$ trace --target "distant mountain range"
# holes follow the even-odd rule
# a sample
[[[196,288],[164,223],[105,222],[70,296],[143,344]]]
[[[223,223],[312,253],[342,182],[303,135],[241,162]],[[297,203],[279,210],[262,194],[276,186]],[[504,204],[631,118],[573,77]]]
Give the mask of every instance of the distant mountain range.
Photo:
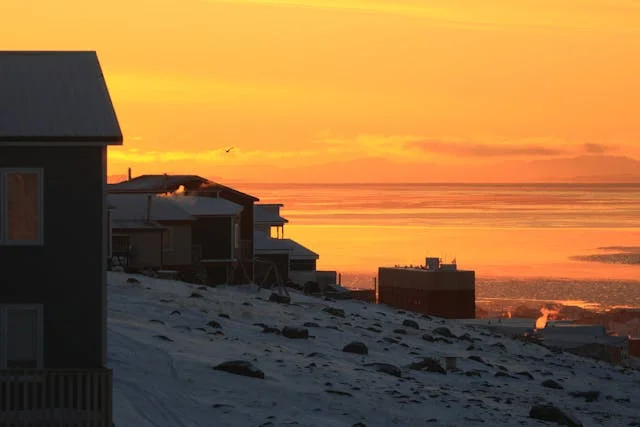
[[[596,155],[584,155],[575,157],[534,160],[504,160],[492,163],[477,163],[457,164],[430,161],[423,163],[402,163],[385,158],[373,157],[341,161],[329,161],[323,164],[313,165],[296,164],[277,167],[270,165],[249,165],[245,167],[218,165],[210,167],[217,175],[199,174],[210,179],[227,183],[238,182],[332,182],[459,182],[478,183],[482,182],[511,183],[551,182],[610,183],[619,182],[640,183],[640,161],[624,156]],[[126,175],[112,175],[108,177],[108,182],[117,182],[127,179]],[[181,172],[198,174],[197,170]],[[197,165],[200,170],[203,165]]]

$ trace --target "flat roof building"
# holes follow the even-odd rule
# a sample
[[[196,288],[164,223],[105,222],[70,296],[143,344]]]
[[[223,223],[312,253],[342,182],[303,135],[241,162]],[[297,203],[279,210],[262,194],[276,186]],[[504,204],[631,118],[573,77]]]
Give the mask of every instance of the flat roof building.
[[[468,270],[458,270],[456,263],[446,264],[441,264],[438,258],[426,258],[426,266],[412,267],[380,267],[378,273],[378,301],[383,304],[424,314],[447,318],[475,318],[475,272]]]

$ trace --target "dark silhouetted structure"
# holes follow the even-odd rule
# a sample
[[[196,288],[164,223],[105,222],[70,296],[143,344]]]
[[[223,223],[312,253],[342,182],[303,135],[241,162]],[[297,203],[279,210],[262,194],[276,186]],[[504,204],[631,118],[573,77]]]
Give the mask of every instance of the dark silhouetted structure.
[[[378,274],[378,293],[379,303],[424,314],[447,318],[475,318],[475,272],[458,270],[455,264],[440,264],[438,259],[427,258],[427,267],[380,267]]]
[[[95,52],[0,52],[0,425],[45,425],[112,426],[112,375],[106,367],[106,317],[107,205],[105,201],[107,145],[122,145],[123,138]]]

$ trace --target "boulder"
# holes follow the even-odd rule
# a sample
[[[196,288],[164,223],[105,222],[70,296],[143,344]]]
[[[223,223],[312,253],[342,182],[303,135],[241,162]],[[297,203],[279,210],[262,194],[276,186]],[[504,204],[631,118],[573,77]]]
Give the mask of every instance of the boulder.
[[[418,323],[413,320],[407,319],[406,318],[403,322],[403,326],[412,328],[416,329],[420,329]]]
[[[309,337],[308,329],[304,328],[294,327],[287,326],[282,329],[282,335],[286,337],[286,338],[295,339],[305,339]]]
[[[364,343],[360,342],[351,342],[343,347],[343,352],[353,353],[358,354],[364,355],[368,354],[368,348]]]
[[[433,372],[437,373],[446,374],[446,371],[437,360],[429,357],[424,357],[421,361],[415,362],[409,365],[409,368],[413,370],[417,370],[429,372]]]
[[[553,422],[557,424],[572,427],[581,427],[584,425],[574,417],[552,405],[534,405],[531,409],[529,414],[530,418],[545,421]]]
[[[251,362],[245,361],[234,361],[230,361],[224,362],[212,368],[215,370],[222,371],[238,375],[256,378],[264,379],[265,376],[263,372],[254,366]]]
[[[285,295],[279,295],[279,294],[274,292],[270,295],[269,300],[269,301],[283,304],[289,304],[291,301],[290,297]]]
[[[322,310],[322,311],[334,316],[343,318],[345,317],[345,313],[343,309],[340,309],[331,307],[327,307]]]
[[[455,338],[457,337],[453,334],[451,332],[448,327],[438,327],[433,330],[433,334],[437,334],[447,338]]]

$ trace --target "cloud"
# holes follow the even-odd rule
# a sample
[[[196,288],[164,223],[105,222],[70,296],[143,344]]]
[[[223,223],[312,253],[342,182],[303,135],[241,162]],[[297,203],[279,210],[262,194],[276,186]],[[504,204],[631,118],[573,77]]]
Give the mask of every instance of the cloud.
[[[447,142],[428,140],[415,143],[411,145],[423,151],[438,154],[446,154],[460,156],[483,157],[487,157],[552,156],[567,154],[567,150],[561,148],[547,147],[540,145],[519,144],[515,143],[511,144],[491,144],[468,142]]]
[[[597,143],[585,143],[584,145],[583,143],[584,152],[592,154],[600,154],[613,151],[617,148],[616,147],[608,145]]]
[[[511,0],[498,0],[488,3],[475,0],[461,0],[457,2],[442,1],[437,4],[423,0],[203,0],[210,3],[252,4],[254,5],[322,9],[374,13],[390,15],[398,15],[428,20],[431,25],[444,25],[449,27],[482,29],[507,28],[519,30],[542,29],[604,30],[610,32],[638,34],[638,28],[634,23],[633,16],[640,11],[640,7],[637,3],[626,0],[587,0],[577,3],[567,0],[521,0],[515,2]]]

